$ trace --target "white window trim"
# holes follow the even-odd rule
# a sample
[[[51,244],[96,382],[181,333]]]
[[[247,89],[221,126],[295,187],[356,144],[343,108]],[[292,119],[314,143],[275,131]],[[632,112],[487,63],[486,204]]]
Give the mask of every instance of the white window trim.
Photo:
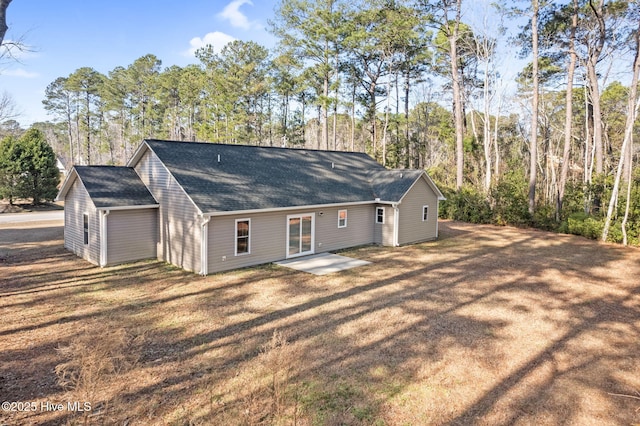
[[[286,258],[292,258],[309,255],[315,253],[315,211],[310,213],[304,213],[287,215],[286,220],[286,244],[285,248]],[[290,230],[289,223],[291,218],[301,218],[307,216],[311,216],[311,250],[307,252],[301,252],[296,254],[290,255],[289,250]]]
[[[346,209],[342,209],[338,210],[338,228],[345,228],[347,227],[348,219],[348,210]],[[345,212],[344,223],[343,225],[340,224],[341,220],[340,216],[341,212]]]
[[[423,205],[422,210],[422,221],[424,222],[429,220],[429,206],[427,205]],[[427,209],[427,216],[425,219],[425,209]]]
[[[376,207],[375,216],[375,220],[377,224],[384,224],[386,215],[385,212],[385,208],[383,207]],[[379,221],[378,218],[379,217],[378,213],[381,209],[382,213],[382,221]]]
[[[242,256],[251,254],[251,218],[240,218],[235,220],[234,233],[234,256]],[[237,235],[238,227],[238,222],[248,222],[247,248],[248,248],[247,252],[238,253],[238,233]]]

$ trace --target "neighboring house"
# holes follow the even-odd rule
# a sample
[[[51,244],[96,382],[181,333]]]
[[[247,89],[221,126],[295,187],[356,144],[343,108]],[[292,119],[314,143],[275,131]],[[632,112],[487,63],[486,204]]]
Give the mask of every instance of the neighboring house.
[[[59,171],[60,175],[61,176],[65,177],[67,174],[67,166],[66,168],[64,159],[58,156],[56,158],[56,165]]]
[[[438,235],[438,201],[444,198],[429,176],[422,170],[388,170],[363,153],[326,151],[204,143],[145,140],[125,167],[101,166],[75,166],[67,177],[57,198],[65,200],[65,246],[83,258],[102,266],[145,258],[156,258],[204,275],[210,273],[372,243],[394,246],[435,239]]]

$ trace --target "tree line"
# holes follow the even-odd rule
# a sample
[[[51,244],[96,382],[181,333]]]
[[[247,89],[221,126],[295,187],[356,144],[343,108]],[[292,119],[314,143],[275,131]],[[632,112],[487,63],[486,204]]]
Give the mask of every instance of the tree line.
[[[614,239],[622,241],[627,228],[636,243],[640,232],[638,155],[637,84],[637,60],[640,14],[637,2],[616,0],[504,0],[496,6],[481,8],[477,2],[410,0],[281,0],[268,27],[279,41],[272,50],[250,41],[233,41],[217,53],[210,45],[197,51],[198,64],[162,68],[161,60],[150,54],[103,74],[85,66],[47,86],[44,102],[53,122],[38,124],[56,150],[73,164],[123,163],[143,138],[150,138],[364,151],[388,167],[427,168],[450,196],[443,213],[452,217],[501,223],[529,224],[603,236],[614,222]],[[527,62],[513,82],[504,77],[504,70],[511,59],[504,45],[514,46]],[[473,14],[487,14],[481,24],[464,19]],[[498,25],[500,19],[521,24],[507,30]]]

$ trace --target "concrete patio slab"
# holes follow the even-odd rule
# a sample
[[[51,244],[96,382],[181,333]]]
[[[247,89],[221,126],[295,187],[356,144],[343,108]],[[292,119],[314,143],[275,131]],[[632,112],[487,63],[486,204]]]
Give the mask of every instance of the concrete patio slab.
[[[317,275],[325,275],[331,273],[345,270],[360,266],[363,266],[372,263],[367,261],[351,258],[335,254],[327,253],[307,256],[276,262],[274,264]]]

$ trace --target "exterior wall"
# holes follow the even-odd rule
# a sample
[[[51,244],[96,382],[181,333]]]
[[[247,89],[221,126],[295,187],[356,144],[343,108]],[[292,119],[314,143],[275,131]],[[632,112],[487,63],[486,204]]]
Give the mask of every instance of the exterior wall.
[[[424,178],[420,178],[404,197],[399,206],[399,215],[398,242],[400,245],[429,240],[437,238],[438,199],[436,195]],[[429,206],[428,219],[426,222],[422,220],[422,212],[425,205]]]
[[[148,209],[112,211],[106,216],[107,226],[107,264],[109,265],[143,259],[157,258],[158,229],[158,209],[154,208],[146,208]]]
[[[393,238],[394,232],[394,209],[389,205],[375,205],[372,211],[373,216],[372,220],[374,228],[374,243],[383,245],[384,246],[393,246],[394,244]],[[375,214],[378,207],[384,208],[385,212],[385,218],[383,224],[376,223],[376,219]]]
[[[154,153],[148,150],[135,166],[136,172],[160,205],[158,212],[158,234],[157,255],[158,259],[163,260],[190,271],[200,272],[201,238],[201,225],[202,221],[198,216],[198,212],[195,206],[187,196],[184,191]]]
[[[345,206],[348,212],[346,228],[338,228],[338,210],[343,209],[335,207],[323,209],[309,210],[297,210],[230,216],[212,217],[208,226],[208,272],[212,273],[286,259],[287,249],[287,216],[305,213],[315,213],[315,243],[314,252],[317,253],[373,243],[373,211],[371,205]],[[250,253],[235,256],[235,223],[236,219],[251,219],[250,244]]]
[[[64,218],[65,222],[64,231],[64,247],[71,251],[80,257],[94,264],[99,264],[100,243],[99,222],[99,215],[94,206],[86,190],[79,179],[75,179],[65,198]],[[84,245],[84,225],[83,216],[86,212],[89,216],[89,245]]]
[[[369,244],[373,243],[373,230],[371,225],[374,220],[374,211],[370,205],[356,205],[358,206],[337,207],[324,209],[316,211],[316,232],[315,237],[316,249],[316,253],[321,252],[337,250],[360,245]],[[347,228],[338,228],[338,210],[347,209]],[[318,214],[323,211],[323,215]]]

